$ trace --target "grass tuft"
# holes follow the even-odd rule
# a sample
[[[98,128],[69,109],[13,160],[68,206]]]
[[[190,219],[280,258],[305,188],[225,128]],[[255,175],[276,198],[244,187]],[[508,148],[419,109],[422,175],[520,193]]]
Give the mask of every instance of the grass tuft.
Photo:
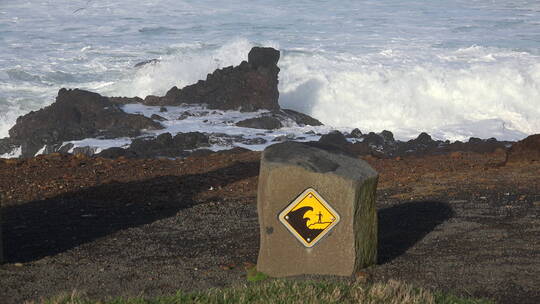
[[[441,293],[434,293],[421,288],[416,288],[402,282],[391,280],[385,283],[366,284],[356,283],[279,280],[268,280],[262,282],[248,283],[241,286],[223,289],[213,289],[197,292],[179,292],[175,295],[155,298],[136,298],[124,299],[120,298],[99,302],[74,294],[61,296],[48,301],[42,302],[48,304],[178,304],[184,303],[203,304],[250,303],[258,304],[267,303],[301,304],[308,303],[326,303],[330,304],[337,303],[390,304],[491,304],[488,300],[462,298]]]

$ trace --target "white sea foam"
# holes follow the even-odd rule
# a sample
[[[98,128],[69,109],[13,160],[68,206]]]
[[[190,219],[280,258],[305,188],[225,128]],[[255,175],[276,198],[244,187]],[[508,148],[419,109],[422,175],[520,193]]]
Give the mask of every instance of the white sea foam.
[[[514,57],[499,59],[493,54],[493,61],[488,64],[472,63],[459,63],[454,66],[433,64],[433,62],[421,63],[400,66],[380,64],[366,64],[361,59],[342,62],[309,56],[286,56],[282,62],[283,72],[280,79],[281,105],[309,113],[328,125],[357,127],[363,130],[380,131],[384,129],[395,131],[397,138],[406,139],[416,136],[421,130],[453,140],[462,139],[467,136],[493,136],[508,140],[518,140],[529,134],[540,132],[540,61],[535,57],[516,53]],[[496,123],[501,131],[488,135],[485,129],[474,127],[474,122]],[[466,61],[473,62],[479,57],[470,55]]]

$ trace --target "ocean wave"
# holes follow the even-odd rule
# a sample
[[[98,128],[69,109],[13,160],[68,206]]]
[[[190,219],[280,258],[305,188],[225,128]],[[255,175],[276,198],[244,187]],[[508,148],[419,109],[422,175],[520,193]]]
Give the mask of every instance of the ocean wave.
[[[463,140],[471,136],[480,137],[496,137],[501,140],[518,140],[529,134],[540,133],[540,58],[527,53],[472,45],[474,46],[441,52],[412,55],[402,50],[385,49],[379,52],[360,55],[305,49],[283,50],[279,65],[281,69],[279,87],[281,105],[310,115],[333,127],[356,127],[366,131],[392,130],[398,139],[409,139],[424,131],[439,139]],[[155,64],[126,69],[118,81],[93,81],[79,83],[80,87],[96,91],[107,96],[133,96],[162,95],[173,86],[181,87],[197,82],[216,69],[238,64],[247,58],[247,53],[255,44],[246,39],[237,38],[222,46],[200,43],[175,45],[172,54],[159,57],[160,61]],[[49,99],[43,105],[51,103],[58,88],[49,86],[32,86],[33,75],[28,75],[17,70],[16,76],[27,80],[14,87],[2,87],[14,99],[18,93],[25,97],[39,95]],[[7,136],[7,131],[28,106],[22,107],[12,99],[1,113],[0,136]],[[60,82],[80,80],[66,73],[46,73],[43,77],[56,79]],[[279,47],[272,41],[264,44]],[[9,77],[14,77],[14,72],[8,72]]]

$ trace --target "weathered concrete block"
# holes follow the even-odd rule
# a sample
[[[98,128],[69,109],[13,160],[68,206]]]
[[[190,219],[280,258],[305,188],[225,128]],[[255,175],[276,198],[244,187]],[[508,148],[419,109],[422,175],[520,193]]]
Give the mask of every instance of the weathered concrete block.
[[[311,274],[350,276],[360,269],[376,263],[377,249],[377,219],[375,205],[375,197],[378,175],[366,162],[319,145],[293,142],[285,142],[268,147],[262,155],[258,189],[258,211],[260,227],[260,248],[257,265],[258,270],[271,276],[278,277]]]

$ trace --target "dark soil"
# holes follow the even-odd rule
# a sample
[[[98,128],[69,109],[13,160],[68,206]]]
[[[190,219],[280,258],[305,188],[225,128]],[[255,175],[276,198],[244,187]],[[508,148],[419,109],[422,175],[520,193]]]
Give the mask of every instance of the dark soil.
[[[46,298],[76,290],[96,299],[124,296],[151,296],[175,293],[178,289],[189,290],[227,286],[245,282],[245,267],[256,263],[259,239],[256,206],[256,194],[259,152],[246,152],[237,154],[215,154],[178,160],[105,159],[53,154],[25,160],[0,160],[0,191],[2,195],[3,239],[7,264],[0,266],[0,303],[7,304]],[[502,303],[540,303],[540,162],[515,162],[503,166],[504,154],[458,153],[454,154],[400,159],[367,159],[381,173],[378,191],[379,223],[379,264],[366,270],[371,281],[397,279],[435,290],[450,291],[459,295],[490,298]]]

